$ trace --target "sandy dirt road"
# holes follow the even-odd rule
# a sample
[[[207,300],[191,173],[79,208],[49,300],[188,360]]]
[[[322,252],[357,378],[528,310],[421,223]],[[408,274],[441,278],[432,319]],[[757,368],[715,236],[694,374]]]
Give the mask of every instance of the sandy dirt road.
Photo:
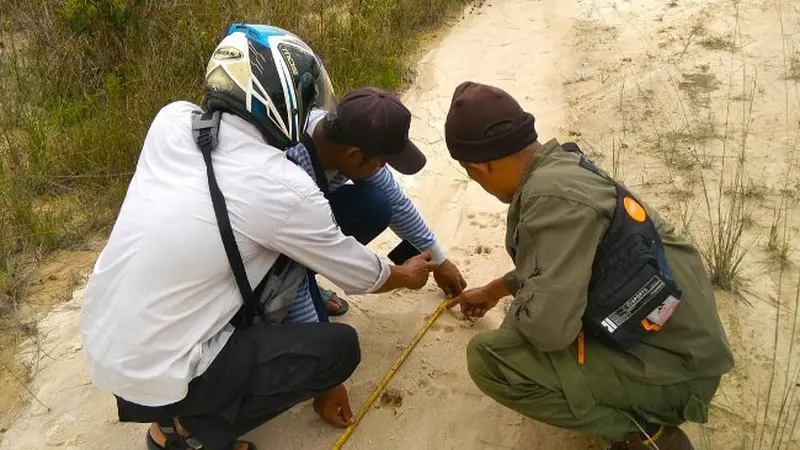
[[[797,355],[790,343],[794,338],[794,287],[783,280],[796,279],[793,252],[778,266],[767,238],[777,222],[790,249],[799,222],[796,201],[800,188],[793,168],[798,118],[798,82],[791,77],[791,58],[800,47],[800,14],[791,2],[727,1],[496,0],[469,11],[418,64],[416,81],[403,97],[415,117],[411,134],[429,156],[429,164],[420,175],[399,179],[472,287],[488,281],[512,267],[503,247],[506,207],[468,181],[462,169],[448,159],[442,129],[453,89],[464,80],[490,83],[510,91],[536,118],[540,137],[578,141],[602,166],[615,173],[699,243],[708,242],[716,206],[707,209],[699,179],[710,186],[709,202],[717,204],[716,186],[722,175],[732,173],[731,155],[741,146],[749,154],[745,174],[750,210],[744,240],[753,243],[744,258],[746,282],[737,296],[720,292],[720,308],[737,356],[737,370],[725,378],[708,427],[686,426],[699,448],[798,448],[792,430],[798,409],[795,394]],[[602,443],[526,419],[482,396],[466,374],[464,349],[472,335],[499,325],[504,309],[500,307],[475,325],[459,319],[455,311],[443,314],[387,388],[391,394],[370,411],[344,448],[356,449],[600,449]],[[88,383],[78,328],[80,292],[40,323],[41,339],[21,356],[39,361],[31,389],[40,401],[15,412],[14,423],[2,436],[1,450],[143,448],[144,426],[117,424],[113,399]],[[351,298],[352,309],[344,319],[360,332],[363,361],[348,384],[354,409],[358,408],[442,298],[432,280],[423,291]],[[341,432],[322,423],[306,402],[247,436],[266,449],[326,449],[334,443]],[[372,246],[385,252],[398,241],[388,232]],[[766,422],[790,424],[788,431],[759,425],[767,404]],[[768,403],[766,384],[774,368],[776,382]],[[773,218],[782,204],[784,222]],[[745,124],[751,137],[742,146]]]

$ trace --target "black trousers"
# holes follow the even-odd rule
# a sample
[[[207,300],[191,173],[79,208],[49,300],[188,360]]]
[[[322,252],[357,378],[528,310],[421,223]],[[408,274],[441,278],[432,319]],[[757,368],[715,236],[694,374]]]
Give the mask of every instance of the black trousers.
[[[188,395],[179,402],[161,407],[148,407],[137,405],[117,397],[119,420],[123,422],[165,422],[177,417],[189,433],[201,441],[207,450],[230,450],[238,438],[284,412],[299,403],[324,393],[348,379],[360,362],[360,347],[357,334],[349,325],[334,323],[310,323],[251,328],[235,332],[204,374],[190,382]]]
[[[366,183],[357,182],[351,185],[345,185],[328,194],[328,200],[337,224],[344,235],[353,237],[362,244],[366,245],[386,230],[389,226],[392,215],[392,206],[386,194],[378,188]],[[316,273],[309,269],[308,274],[310,292],[320,322],[329,322],[327,303],[323,299],[315,277]]]

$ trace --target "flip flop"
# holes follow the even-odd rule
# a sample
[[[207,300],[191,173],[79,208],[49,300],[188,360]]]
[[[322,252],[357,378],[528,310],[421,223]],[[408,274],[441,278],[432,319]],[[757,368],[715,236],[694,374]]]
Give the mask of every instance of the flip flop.
[[[205,450],[205,448],[199,440],[191,436],[185,438],[181,436],[175,431],[174,427],[159,425],[162,431],[165,435],[167,439],[166,446],[163,447],[156,442],[151,435],[149,429],[146,433],[146,444],[148,450]],[[248,450],[257,450],[256,444],[248,441],[239,441],[248,444]]]
[[[349,309],[349,305],[347,301],[334,292],[326,289],[320,288],[321,295],[326,304],[330,301],[333,296],[336,296],[341,304],[338,310],[334,311],[327,310],[328,316],[340,316],[346,313]]]

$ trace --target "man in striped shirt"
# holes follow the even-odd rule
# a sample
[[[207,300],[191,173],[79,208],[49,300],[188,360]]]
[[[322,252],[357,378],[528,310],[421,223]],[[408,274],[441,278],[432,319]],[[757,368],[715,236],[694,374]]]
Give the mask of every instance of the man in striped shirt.
[[[348,92],[334,111],[313,110],[310,116],[305,138],[301,143],[287,151],[287,157],[299,165],[316,181],[329,201],[336,221],[344,234],[352,236],[365,246],[388,227],[398,236],[421,251],[430,251],[433,256],[432,261],[440,265],[433,273],[437,283],[448,296],[460,294],[467,285],[457,267],[447,259],[432,233],[411,201],[404,193],[386,165],[391,165],[403,174],[413,174],[421,170],[426,161],[422,153],[418,151],[419,159],[413,166],[392,164],[391,155],[386,153],[386,141],[397,135],[406,142],[410,125],[411,114],[397,97],[384,90],[368,87]],[[322,291],[317,284],[313,272],[309,271],[309,276],[303,281],[287,320],[291,322],[305,322],[328,321],[328,315],[340,315],[347,311],[347,303],[330,291]]]

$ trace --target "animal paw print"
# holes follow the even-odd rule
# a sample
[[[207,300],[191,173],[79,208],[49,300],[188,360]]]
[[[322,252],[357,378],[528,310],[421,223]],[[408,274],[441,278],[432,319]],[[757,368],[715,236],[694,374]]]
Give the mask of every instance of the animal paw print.
[[[476,215],[475,213],[471,213],[466,216],[470,219],[470,225],[481,229],[485,229],[489,227],[496,228],[500,226],[503,222],[503,213],[480,213]]]
[[[472,255],[491,254],[493,249],[488,246],[484,245],[477,245],[473,250]]]
[[[387,387],[382,393],[378,403],[374,405],[376,409],[380,409],[385,408],[393,410],[395,414],[398,414],[399,410],[402,406],[404,395],[400,390],[391,387]]]

